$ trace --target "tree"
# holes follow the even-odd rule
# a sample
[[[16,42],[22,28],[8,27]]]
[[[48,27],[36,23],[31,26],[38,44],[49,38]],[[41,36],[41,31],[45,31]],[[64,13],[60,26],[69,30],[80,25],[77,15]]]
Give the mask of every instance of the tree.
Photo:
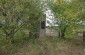
[[[0,2],[1,4],[0,4],[0,13],[1,15],[0,16],[2,20],[1,20],[1,23],[2,23],[2,28],[6,36],[6,38],[8,41],[13,42],[14,41],[13,38],[16,32],[21,29],[21,27],[23,26],[24,22],[22,21],[24,17],[25,18],[25,16],[27,17],[26,15],[24,16],[25,13],[24,12],[26,12],[26,11],[24,11],[24,9],[25,8],[24,5],[22,5],[22,3],[21,4],[19,0],[13,0],[12,2],[11,0],[0,0]],[[24,14],[23,13],[24,13]],[[23,22],[23,23],[22,23]]]
[[[30,1],[26,0],[12,0],[14,1],[8,0],[0,0],[0,17],[1,19],[0,20],[2,25],[0,26],[2,26],[2,30],[3,30],[6,36],[6,39],[11,42],[13,42],[13,38],[16,32],[17,33],[23,26],[24,28],[24,25],[28,26],[28,28],[30,32],[30,34],[28,35],[34,36],[32,37],[37,36],[37,32],[39,35],[38,31],[39,33],[40,21],[42,19],[43,15],[42,8],[40,4],[41,3],[40,0],[28,0]]]
[[[68,30],[73,31],[71,29],[75,27],[76,23],[80,21],[79,17],[78,19],[78,15],[80,12],[80,6],[79,5],[81,4],[74,2],[69,2],[62,0],[61,4],[60,1],[56,0],[58,1],[57,4],[55,3],[50,2],[49,5],[50,8],[53,12],[57,21],[57,23],[56,23],[58,26],[58,30],[57,31],[59,32],[59,36],[63,38],[65,38],[66,32]]]
[[[43,6],[41,4],[41,0],[35,0],[31,1],[29,10],[31,10],[29,13],[29,21],[27,22],[29,22],[28,26],[29,32],[29,37],[31,37],[35,38],[39,37],[40,27],[40,23],[42,20],[43,18],[44,20],[44,13],[41,6]]]

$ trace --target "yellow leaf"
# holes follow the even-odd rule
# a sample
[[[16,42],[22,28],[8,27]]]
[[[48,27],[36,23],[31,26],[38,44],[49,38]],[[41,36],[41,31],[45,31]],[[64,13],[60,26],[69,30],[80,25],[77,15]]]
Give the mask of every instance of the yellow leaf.
[[[62,0],[56,0],[56,2],[59,6],[60,5],[62,4]]]

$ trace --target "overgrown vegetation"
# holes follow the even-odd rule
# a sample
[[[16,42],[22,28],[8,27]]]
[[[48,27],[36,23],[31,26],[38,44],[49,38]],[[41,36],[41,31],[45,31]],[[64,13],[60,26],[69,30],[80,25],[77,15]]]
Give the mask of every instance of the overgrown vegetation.
[[[70,1],[68,2],[68,1],[61,0],[61,1],[60,0],[57,0],[57,3],[54,2],[52,2],[53,0],[51,2],[48,3],[50,8],[52,10],[55,17],[56,23],[58,25],[58,28],[56,27],[55,29],[59,32],[59,35],[61,38],[65,38],[65,35],[67,35],[67,33],[70,34],[73,32],[73,30],[75,30],[75,28],[78,28],[78,27],[81,28],[81,26],[85,27],[85,25],[84,25],[85,23],[82,22],[85,21],[84,19],[85,19],[84,16],[80,16],[83,15],[84,13],[81,12],[84,12],[84,6],[85,5],[84,2],[81,1],[81,2],[77,0],[76,1]],[[68,33],[69,31],[70,33]],[[83,17],[81,18],[81,17]],[[82,13],[82,14],[81,13]],[[81,15],[80,14],[81,14]],[[84,30],[83,30],[84,31]],[[66,33],[67,32],[67,33]]]
[[[20,29],[21,31],[23,26],[24,28],[24,26],[28,28],[30,33],[30,36],[34,35],[33,36],[33,38],[35,34],[37,36],[38,35],[37,32],[39,32],[39,27],[37,27],[41,25],[39,24],[42,17],[43,17],[43,13],[40,7],[39,1],[35,0],[37,1],[30,1],[32,0],[27,1],[27,0],[26,1],[20,0],[12,0],[14,1],[8,0],[0,0],[1,5],[0,6],[0,12],[1,16],[0,14],[1,20],[0,18],[1,23],[0,21],[2,27],[1,28],[6,36],[6,38],[9,42],[13,42],[13,40],[15,33],[19,31]]]
[[[85,53],[81,53],[84,52],[81,50],[85,49],[83,43],[85,43],[85,0],[69,0],[71,1],[63,0],[55,0],[57,1],[52,0],[48,1],[50,0],[42,1],[44,0],[0,0],[0,55],[81,55],[85,54]],[[39,37],[40,33],[41,24],[42,20],[46,18],[46,14],[44,13],[48,10],[51,10],[53,14],[53,16],[56,22],[52,29],[55,31],[56,31],[57,35],[55,36],[49,36]],[[58,26],[55,26],[56,25]]]

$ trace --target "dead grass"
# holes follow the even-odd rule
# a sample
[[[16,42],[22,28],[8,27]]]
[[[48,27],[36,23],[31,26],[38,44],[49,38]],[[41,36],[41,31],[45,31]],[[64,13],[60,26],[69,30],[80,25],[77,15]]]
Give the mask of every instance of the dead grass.
[[[72,40],[68,41],[70,40],[64,40],[57,37],[45,36],[47,37],[41,37],[35,40],[36,39],[32,39],[28,41],[27,40],[19,41],[19,40],[15,42],[17,43],[12,44],[11,47],[9,46],[5,48],[2,48],[3,51],[1,51],[6,53],[0,53],[0,55],[85,55],[85,50],[84,52],[85,49],[83,45],[81,44],[82,43],[75,40],[76,41]]]

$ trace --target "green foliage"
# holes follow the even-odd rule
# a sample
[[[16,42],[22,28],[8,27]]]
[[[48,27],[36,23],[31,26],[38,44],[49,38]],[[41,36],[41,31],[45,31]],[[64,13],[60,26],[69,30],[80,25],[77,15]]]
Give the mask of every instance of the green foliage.
[[[81,2],[76,1],[74,2],[75,1],[67,2],[67,1],[64,1],[64,0],[62,1],[62,4],[59,5],[54,2],[51,1],[51,2],[49,2],[49,6],[52,11],[54,13],[54,16],[55,16],[55,20],[57,20],[58,29],[57,30],[59,32],[59,35],[61,35],[62,37],[65,36],[66,30],[71,30],[72,31],[75,26],[77,28],[79,25],[77,23],[79,23],[82,19],[84,20],[83,18],[85,17],[83,16],[85,12],[84,12],[84,6],[83,6],[84,4],[81,5]],[[83,18],[80,18],[80,17],[83,17]],[[79,15],[80,13],[81,15]],[[69,34],[73,32],[71,32]],[[81,12],[82,9],[82,12]],[[83,7],[81,8],[81,7]],[[81,16],[79,17],[79,16]],[[64,35],[62,36],[62,35]],[[83,9],[82,8],[83,8]],[[81,14],[82,13],[82,14]]]
[[[8,0],[0,0],[0,22],[2,25],[1,24],[2,28],[2,29],[6,36],[6,38],[12,41],[13,41],[13,38],[16,33],[23,28],[23,30],[26,26],[28,28],[30,32],[36,34],[36,32],[39,32],[40,22],[40,21],[43,17],[43,13],[41,8],[40,5],[41,7],[40,0],[28,0],[30,1],[26,0],[12,0],[14,1]]]
[[[44,12],[42,12],[41,4],[39,3],[41,3],[40,0],[34,0],[36,1],[33,0],[31,4],[30,5],[29,11],[30,9],[31,11],[29,13],[29,22],[28,20],[29,24],[28,22],[28,28],[30,32],[30,37],[38,37],[40,28],[40,20],[41,22],[44,16]]]

